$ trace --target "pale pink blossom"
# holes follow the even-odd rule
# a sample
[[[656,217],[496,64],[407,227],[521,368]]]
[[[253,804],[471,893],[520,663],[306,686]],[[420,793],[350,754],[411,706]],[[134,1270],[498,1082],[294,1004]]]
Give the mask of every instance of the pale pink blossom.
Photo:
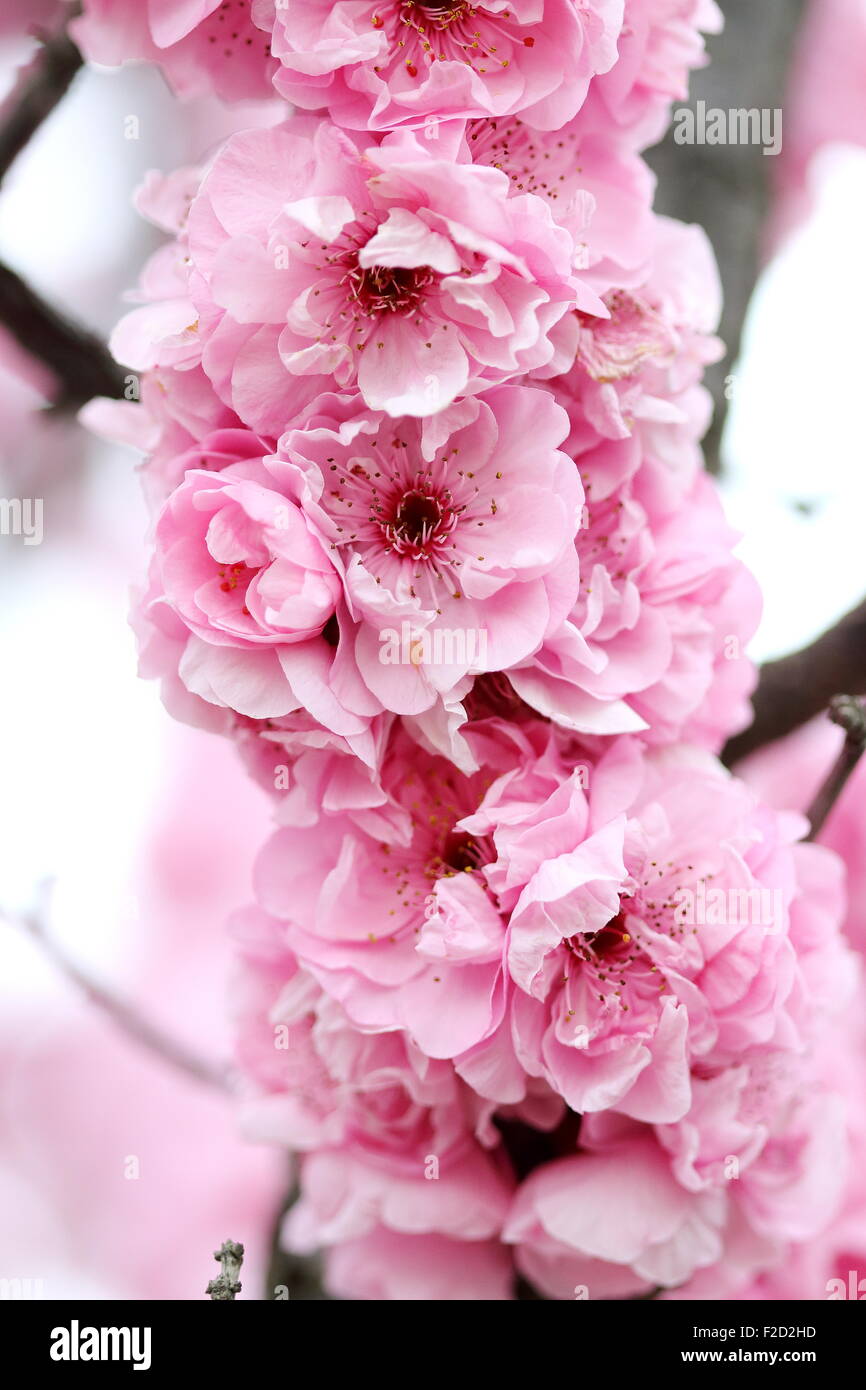
[[[379,1228],[365,1235],[334,1245],[325,1254],[325,1279],[328,1289],[338,1298],[369,1301],[505,1301],[512,1298],[514,1272],[508,1248],[496,1240],[469,1241],[432,1234],[419,1235],[398,1233],[386,1228]]]
[[[298,108],[327,110],[336,122],[355,129],[381,130],[400,125],[422,125],[448,117],[522,114],[536,126],[552,130],[564,124],[580,107],[592,77],[613,67],[623,15],[623,0],[487,0],[482,4],[460,0],[424,4],[419,0],[290,0],[284,4],[254,0],[253,16],[272,36],[272,48],[280,64],[276,79],[277,89]]]
[[[252,21],[250,0],[84,0],[83,14],[69,23],[71,32],[89,60],[111,67],[134,59],[159,63],[175,91],[184,99],[213,91],[229,101],[266,97],[275,66],[267,38]]]
[[[571,542],[581,514],[582,494],[578,472],[558,447],[567,428],[567,417],[546,392],[506,385],[452,406],[429,421],[395,420],[361,409],[357,398],[322,396],[280,441],[278,454],[303,473],[307,512],[342,575],[349,609],[358,624],[354,655],[365,683],[386,709],[417,715],[448,694],[469,673],[507,669],[536,649],[577,596],[577,568]]]
[[[703,35],[720,33],[725,19],[716,0],[625,0],[625,9],[616,62],[608,72],[594,76],[578,120],[584,130],[598,130],[624,138],[638,150],[660,141],[669,123],[672,102],[688,99],[690,71],[704,66],[707,61]]]
[[[607,311],[577,270],[573,235],[555,222],[546,202],[531,193],[508,197],[508,177],[500,171],[437,157],[435,145],[406,136],[363,149],[329,123],[298,119],[276,130],[247,132],[232,138],[215,160],[194,203],[183,242],[185,286],[179,295],[166,283],[160,305],[144,309],[115,337],[118,353],[145,335],[138,362],[183,365],[200,359],[219,393],[250,426],[277,434],[302,405],[336,382],[341,389],[357,386],[368,406],[396,415],[431,415],[463,394],[531,370],[564,371],[572,363],[578,328],[570,308],[604,315]]]
[[[728,1069],[756,1049],[785,1052],[809,1045],[816,1002],[810,980],[811,935],[820,932],[820,960],[838,991],[849,967],[838,937],[839,904],[822,917],[792,912],[799,893],[818,903],[829,888],[826,869],[813,881],[813,857],[790,848],[803,825],[797,818],[776,817],[756,806],[749,792],[703,753],[643,754],[636,740],[620,740],[593,763],[580,763],[572,772],[553,755],[495,781],[478,812],[463,819],[462,830],[495,849],[483,874],[509,922],[505,957],[508,973],[518,988],[510,1003],[515,1051],[526,1072],[543,1078],[573,1109],[584,1113],[613,1109],[647,1123],[670,1124],[684,1119],[692,1104],[693,1069]]]

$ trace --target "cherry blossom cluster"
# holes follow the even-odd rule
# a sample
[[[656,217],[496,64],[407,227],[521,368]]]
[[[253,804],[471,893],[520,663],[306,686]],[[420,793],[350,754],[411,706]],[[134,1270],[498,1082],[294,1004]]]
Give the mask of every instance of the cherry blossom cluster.
[[[226,734],[274,800],[275,831],[255,866],[255,904],[233,919],[239,957],[236,1005],[246,1131],[299,1153],[301,1194],[284,1232],[293,1251],[325,1250],[330,1291],[351,1298],[510,1299],[520,1278],[544,1298],[706,1295],[751,1284],[829,1226],[843,1200],[846,1090],[836,1067],[842,1006],[856,986],[856,964],[842,937],[842,867],[829,851],[804,843],[804,818],[769,810],[716,759],[725,738],[748,723],[753,671],[744,654],[760,605],[700,455],[710,410],[702,370],[720,355],[718,278],[704,233],[657,215],[642,149],[660,135],[720,15],[711,0],[224,0],[150,0],[147,5],[86,0],[76,36],[95,60],[155,59],[180,95],[269,96],[268,118],[231,136],[203,166],[147,178],[138,206],[169,237],[149,262],[112,347],[142,385],[137,403],[94,408],[93,418],[147,450],[143,479],[153,518],[152,563],[134,612],[144,667],[177,717]]]

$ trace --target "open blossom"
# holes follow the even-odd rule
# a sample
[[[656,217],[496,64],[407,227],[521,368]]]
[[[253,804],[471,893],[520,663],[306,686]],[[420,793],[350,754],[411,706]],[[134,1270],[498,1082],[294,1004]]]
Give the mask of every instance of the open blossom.
[[[652,209],[652,176],[645,162],[622,142],[602,133],[582,132],[579,119],[556,131],[538,131],[519,117],[485,117],[466,122],[455,149],[478,165],[500,169],[508,176],[512,195],[530,192],[546,201],[556,221],[571,231],[585,258],[585,279],[600,295],[616,287],[643,283],[652,270],[651,247],[657,236]],[[438,140],[455,139],[456,131],[440,132]],[[592,217],[587,219],[587,197],[593,200]]]
[[[398,420],[359,410],[357,398],[322,397],[280,441],[278,453],[302,471],[311,499],[306,507],[343,576],[349,609],[360,624],[354,653],[366,684],[388,710],[412,715],[428,708],[470,672],[502,670],[535,649],[576,595],[577,574],[571,543],[583,503],[580,481],[572,463],[558,448],[568,420],[546,392],[506,385],[456,405],[428,421]]]
[[[279,91],[298,108],[326,108],[337,123],[356,129],[384,130],[399,125],[420,125],[445,118],[522,113],[534,124],[548,130],[563,125],[579,108],[594,74],[608,71],[615,62],[624,0],[484,0],[484,4],[468,0],[352,0],[334,5],[327,0],[254,0],[253,17],[272,34],[272,50],[280,65],[275,81]]]
[[[653,452],[659,452],[663,437],[670,440],[664,454],[690,440],[691,450],[684,455],[691,474],[704,465],[698,446],[709,420],[709,397],[700,383],[706,365],[717,360],[724,350],[715,334],[721,310],[721,293],[717,266],[709,242],[702,230],[656,215],[648,228],[652,243],[652,269],[640,282],[623,283],[603,295],[607,316],[581,317],[581,331],[574,363],[555,383],[557,393],[572,400],[577,450],[583,437],[592,442],[593,434],[617,440],[638,433]]]
[[[800,1103],[769,1138],[751,1118],[743,1118],[760,1151],[740,1170],[729,1157],[727,1178],[701,1191],[689,1190],[680,1183],[651,1130],[634,1127],[596,1144],[590,1139],[577,1155],[538,1167],[518,1191],[503,1237],[515,1247],[516,1266],[550,1299],[572,1299],[581,1287],[585,1298],[622,1298],[662,1288],[688,1298],[730,1296],[731,1285],[746,1284],[759,1273],[781,1268],[792,1243],[811,1243],[837,1212],[846,1169],[842,1095],[804,1093]]]
[[[254,908],[235,916],[234,931],[242,950],[243,967],[234,992],[239,1054],[248,1083],[243,1115],[245,1131],[256,1139],[279,1142],[302,1151],[351,1145],[371,1156],[416,1164],[422,1174],[426,1156],[432,1152],[441,1159],[468,1146],[481,1111],[480,1102],[444,1061],[431,1061],[400,1032],[363,1033],[355,1029],[338,1003],[328,997],[283,944],[280,924]]]
[[[507,674],[513,688],[529,705],[564,727],[591,734],[645,730],[648,740],[667,743],[685,731],[690,739],[718,749],[726,737],[747,722],[754,671],[744,652],[760,617],[760,597],[756,584],[732,551],[738,538],[728,525],[710,480],[697,475],[690,489],[673,503],[653,491],[644,473],[651,471],[636,441],[600,441],[578,459],[586,498],[583,523],[574,540],[582,581],[577,603],[534,655]]]
[[[159,516],[150,588],[141,609],[144,626],[164,632],[152,671],[173,682],[172,669],[189,694],[249,719],[277,720],[304,710],[369,764],[373,751],[366,734],[370,719],[385,710],[413,716],[454,702],[476,673],[501,670],[533,652],[575,602],[578,575],[572,543],[583,501],[579,475],[557,445],[568,426],[565,414],[546,391],[506,385],[452,407],[430,421],[396,420],[363,409],[357,397],[323,396],[268,455],[266,443],[247,430],[223,429],[159,467],[159,479],[178,479]]]
[[[197,353],[220,394],[250,426],[276,434],[297,409],[335,381],[342,389],[356,385],[369,406],[396,415],[431,415],[462,394],[531,370],[565,371],[573,359],[578,327],[568,310],[606,314],[601,301],[575,270],[577,255],[572,235],[554,222],[548,205],[532,194],[508,197],[508,178],[500,171],[435,157],[435,147],[406,135],[396,143],[362,150],[327,122],[298,120],[278,129],[244,133],[231,139],[212,166],[192,207],[185,240],[191,320],[179,306],[157,358]]]
[[[661,1288],[674,1298],[827,1297],[835,1242],[838,1256],[846,1233],[854,1251],[866,1249],[861,1188],[851,1161],[863,1152],[862,1126],[846,1121],[846,1104],[855,1097],[862,1104],[862,1087],[843,1065],[853,1034],[834,1020],[816,1053],[790,1058],[783,1069],[773,1057],[696,1081],[692,1111],[677,1127],[611,1123],[607,1115],[583,1121],[578,1152],[538,1167],[518,1189],[503,1236],[514,1248],[517,1267],[549,1298],[594,1298],[627,1297]],[[707,1164],[699,1181],[684,1170],[694,1161]],[[800,1278],[790,1285],[791,1261]],[[844,1256],[846,1269],[857,1256]]]
[[[578,119],[584,131],[598,130],[624,138],[636,149],[644,149],[661,139],[668,124],[672,102],[687,99],[690,72],[707,63],[703,35],[720,33],[725,19],[716,0],[626,0],[623,25],[618,45],[618,60],[611,69],[594,77]]]
[[[456,1058],[486,1041],[500,1058],[501,1076],[518,1072],[542,1079],[577,1112],[611,1109],[648,1123],[676,1124],[692,1104],[692,1068],[728,1068],[755,1049],[784,1052],[808,1042],[809,1011],[802,981],[803,959],[820,960],[841,980],[846,970],[832,913],[806,929],[790,916],[799,891],[817,891],[789,841],[802,827],[758,812],[749,793],[702,753],[676,759],[645,755],[628,739],[572,771],[539,729],[487,739],[479,754],[486,767],[469,777],[396,741],[387,764],[386,789],[409,820],[410,841],[397,825],[389,841],[370,841],[346,816],[332,818],[307,831],[279,831],[262,856],[257,881],[264,908],[287,923],[285,939],[311,973],[363,1029],[404,1028],[428,1056]],[[342,884],[367,884],[354,916],[348,923],[340,909]],[[476,1076],[481,1054],[457,1062],[462,1076]],[[507,1034],[494,1037],[505,1014],[511,1018]]]
[[[334,815],[314,826],[278,830],[263,851],[256,870],[257,897],[264,911],[284,924],[284,941],[309,974],[341,1005],[354,1024],[368,1031],[404,1030],[415,1045],[429,1058],[452,1058],[490,1034],[502,1019],[502,957],[504,925],[483,876],[484,849],[462,831],[460,821],[478,807],[492,772],[463,776],[444,759],[432,757],[399,733],[388,752],[383,782],[400,816],[387,839],[370,839],[348,815]],[[352,913],[344,907],[351,884]],[[456,951],[451,939],[463,939]]]
[[[313,829],[279,831],[263,853],[256,879],[272,946],[269,1020],[297,1028],[289,1069],[262,1044],[250,1063],[272,1095],[258,1123],[290,1127],[297,1143],[314,1151],[312,1205],[289,1239],[301,1250],[321,1239],[339,1249],[362,1230],[348,1175],[364,1190],[371,1184],[369,1143],[391,1142],[407,1161],[425,1147],[443,1100],[428,1092],[429,1112],[414,1109],[433,1077],[478,1093],[461,1114],[487,1144],[500,1142],[482,1123],[491,1110],[564,1137],[551,1144],[563,1157],[542,1166],[519,1187],[504,1230],[521,1270],[549,1297],[570,1297],[579,1283],[601,1298],[682,1285],[705,1269],[743,1258],[743,1279],[780,1261],[787,1242],[807,1239],[831,1218],[843,1179],[828,1181],[828,1166],[842,1142],[840,1094],[813,1095],[814,1052],[856,980],[838,931],[842,907],[838,862],[822,848],[791,844],[803,824],[758,808],[748,791],[703,754],[647,755],[630,739],[576,766],[537,724],[519,733],[495,722],[474,734],[483,771],[468,777],[397,739],[387,760],[384,787],[402,816],[385,840],[372,840],[345,816],[327,816]],[[328,1102],[321,1056],[310,1071],[305,1029],[320,1033],[328,1011],[348,1044],[354,1026],[367,1041],[338,1055],[374,1058],[380,1041],[394,1055],[390,1076],[417,1099],[376,1108],[376,1134],[343,1128],[356,1100]],[[373,1210],[384,1227],[401,1233],[406,1217],[384,1210],[384,1190],[404,1202],[393,1157],[391,1186],[375,1187]],[[422,1214],[410,1229],[473,1239]],[[628,1204],[607,1209],[627,1172]],[[573,1111],[583,1116],[578,1145],[566,1122]],[[342,907],[351,884],[355,914],[349,921]],[[534,1111],[539,1085],[554,1104]],[[740,1183],[730,1183],[730,1162],[737,1162]],[[749,1256],[736,1254],[748,1229]]]
[[[464,830],[494,844],[498,853],[484,875],[509,917],[506,966],[518,989],[513,1001],[513,1035],[517,1053],[529,1073],[544,1077],[572,1108],[584,1112],[610,1108],[650,1123],[676,1123],[690,1110],[692,1068],[728,1068],[751,1050],[796,1048],[798,1032],[806,1025],[798,973],[803,949],[792,936],[791,904],[810,878],[798,879],[798,860],[788,842],[800,827],[758,812],[747,790],[702,755],[644,757],[629,739],[613,746],[589,772],[552,773],[550,795],[545,797],[539,768],[493,785],[479,811],[462,822]],[[840,979],[847,969],[835,921],[820,927]],[[525,815],[515,815],[514,799],[528,807]]]
[[[250,0],[155,0],[84,0],[82,16],[71,20],[70,29],[85,55],[92,61],[111,66],[135,59],[159,62],[176,92],[184,98],[213,92],[230,101],[267,97],[274,66],[267,37],[253,23]]]

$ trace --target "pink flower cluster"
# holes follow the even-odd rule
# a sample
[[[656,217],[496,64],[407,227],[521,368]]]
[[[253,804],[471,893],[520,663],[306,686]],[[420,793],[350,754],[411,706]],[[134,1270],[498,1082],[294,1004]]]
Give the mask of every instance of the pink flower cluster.
[[[139,208],[171,237],[149,262],[113,349],[141,380],[140,402],[90,412],[148,452],[143,482],[154,516],[153,562],[136,611],[145,674],[159,677],[173,713],[234,738],[252,774],[273,794],[277,829],[256,864],[256,904],[235,919],[240,964],[236,1001],[248,1133],[302,1153],[301,1193],[284,1233],[294,1251],[326,1250],[329,1288],[351,1298],[512,1299],[518,1274],[549,1299],[746,1286],[828,1225],[840,1200],[846,1090],[832,1069],[839,1004],[856,985],[854,961],[839,932],[844,900],[838,860],[802,840],[803,818],[766,809],[716,761],[723,741],[747,722],[753,673],[744,651],[760,607],[699,452],[709,408],[701,372],[719,354],[717,274],[703,233],[655,215],[642,146],[658,136],[719,14],[711,0],[366,0],[108,5],[86,0],[79,35],[102,59],[157,56],[181,93],[203,83],[230,98],[270,89],[290,104],[269,127],[238,131],[202,168],[148,177]]]

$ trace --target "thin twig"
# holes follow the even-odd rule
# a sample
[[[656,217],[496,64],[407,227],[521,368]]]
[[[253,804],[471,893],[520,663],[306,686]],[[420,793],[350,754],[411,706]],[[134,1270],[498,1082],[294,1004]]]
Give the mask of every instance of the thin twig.
[[[283,1230],[286,1216],[300,1196],[300,1188],[295,1171],[295,1164],[293,1159],[290,1179],[286,1193],[274,1218],[264,1296],[269,1301],[327,1301],[330,1297],[323,1287],[322,1263],[320,1255],[299,1255],[286,1250],[283,1244]]]
[[[58,410],[75,411],[95,396],[122,397],[126,386],[125,375],[99,338],[49,305],[12,269],[0,263],[0,321],[26,353],[45,365],[56,379],[57,391],[52,403]],[[0,108],[0,182],[43,122],[61,101],[82,64],[81,54],[64,29],[45,38],[43,45]],[[80,11],[80,5],[69,6],[66,23]]]
[[[242,1288],[239,1278],[244,1256],[244,1246],[227,1239],[218,1251],[214,1252],[214,1259],[221,1264],[221,1274],[207,1284],[206,1292],[213,1301],[233,1301]]]
[[[825,824],[828,817],[866,749],[866,708],[861,701],[850,696],[840,695],[831,700],[829,712],[830,719],[845,730],[846,738],[842,750],[826,780],[816,795],[807,813],[811,828],[808,839],[812,841],[816,840]]]
[[[847,690],[853,695],[866,695],[866,600],[805,649],[763,666],[758,687],[753,698],[755,716],[752,726],[728,742],[722,760],[729,766],[761,747],[786,735],[807,722],[827,707],[838,692]]]
[[[22,913],[13,913],[0,909],[0,918],[23,929],[40,947],[46,956],[85,996],[88,1000],[108,1016],[135,1042],[199,1083],[227,1093],[230,1089],[227,1068],[217,1068],[189,1051],[185,1047],[138,1013],[136,1009],[90,978],[80,966],[71,959],[50,935],[45,924],[43,907],[37,907]]]
[[[33,61],[23,69],[12,91],[0,107],[0,184],[15,160],[41,125],[63,98],[83,63],[82,55],[64,26],[61,31],[47,37]],[[70,7],[66,23],[80,11],[80,6]]]

